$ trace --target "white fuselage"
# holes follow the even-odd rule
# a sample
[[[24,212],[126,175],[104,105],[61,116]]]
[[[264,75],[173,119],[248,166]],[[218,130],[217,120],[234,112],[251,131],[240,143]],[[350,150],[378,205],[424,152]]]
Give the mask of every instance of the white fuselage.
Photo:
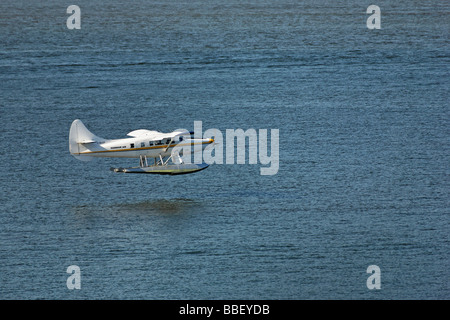
[[[170,156],[175,147],[182,149],[200,145],[204,148],[209,144],[213,143],[214,139],[188,139],[181,137],[175,137],[172,142],[170,138],[155,140],[145,139],[145,137],[134,137],[136,138],[131,138],[108,140],[85,144],[78,144],[78,152],[73,154],[82,156],[83,155],[94,157],[109,157],[132,158],[137,158],[144,156],[151,158]]]

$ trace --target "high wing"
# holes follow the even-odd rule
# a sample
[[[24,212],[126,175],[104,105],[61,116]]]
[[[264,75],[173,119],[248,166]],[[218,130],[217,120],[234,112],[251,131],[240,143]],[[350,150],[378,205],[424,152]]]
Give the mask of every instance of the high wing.
[[[150,130],[142,129],[138,129],[140,130],[135,130],[128,133],[127,136],[136,137],[147,137],[152,138],[153,136],[157,137],[162,134],[161,132]]]
[[[133,137],[144,137],[151,140],[160,140],[170,138],[172,139],[178,136],[186,135],[190,135],[194,133],[183,129],[172,131],[174,132],[168,133],[164,133],[156,131],[143,129],[139,129],[128,133],[127,135]]]

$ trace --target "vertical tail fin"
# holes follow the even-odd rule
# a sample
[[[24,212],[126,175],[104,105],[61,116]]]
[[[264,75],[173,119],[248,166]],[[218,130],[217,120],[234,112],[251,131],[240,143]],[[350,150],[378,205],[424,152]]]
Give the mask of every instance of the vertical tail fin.
[[[83,158],[80,157],[81,153],[80,149],[86,149],[79,146],[83,144],[95,143],[105,140],[99,137],[98,137],[88,130],[82,122],[81,120],[77,119],[72,122],[69,134],[69,150],[72,155],[81,160]],[[83,156],[84,160],[89,160],[92,158],[88,156]]]

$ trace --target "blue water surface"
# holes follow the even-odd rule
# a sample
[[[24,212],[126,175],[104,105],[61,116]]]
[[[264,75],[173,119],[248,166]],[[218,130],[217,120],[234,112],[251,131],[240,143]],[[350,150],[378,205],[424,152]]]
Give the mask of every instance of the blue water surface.
[[[81,29],[69,30],[66,25],[68,4],[55,0],[0,2],[0,115],[1,119],[0,188],[0,299],[449,299],[449,284],[449,133],[449,4],[444,1],[377,1],[381,11],[381,30],[371,30],[366,27],[368,1],[216,1],[122,1],[76,0],[81,12]],[[214,164],[200,173],[177,176],[131,175],[109,172],[110,166],[135,166],[138,160],[103,159],[81,163],[68,153],[68,136],[71,122],[79,117],[97,136],[120,139],[135,128],[169,132],[178,128],[193,129],[194,121],[201,121],[203,131],[210,129],[279,129],[279,171],[273,175],[260,175],[261,163]],[[381,270],[381,289],[367,289],[367,267],[376,264]],[[81,289],[69,290],[66,284],[69,265],[81,267]]]

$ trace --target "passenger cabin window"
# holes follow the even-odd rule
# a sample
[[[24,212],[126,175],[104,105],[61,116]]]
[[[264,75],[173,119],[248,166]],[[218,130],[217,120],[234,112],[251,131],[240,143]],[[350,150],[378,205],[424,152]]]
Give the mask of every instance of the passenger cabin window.
[[[141,147],[145,147],[145,142],[141,142]]]
[[[134,143],[131,143],[130,146],[130,148],[134,148]]]
[[[152,146],[153,144],[153,142],[151,141],[149,141],[149,146]]]

